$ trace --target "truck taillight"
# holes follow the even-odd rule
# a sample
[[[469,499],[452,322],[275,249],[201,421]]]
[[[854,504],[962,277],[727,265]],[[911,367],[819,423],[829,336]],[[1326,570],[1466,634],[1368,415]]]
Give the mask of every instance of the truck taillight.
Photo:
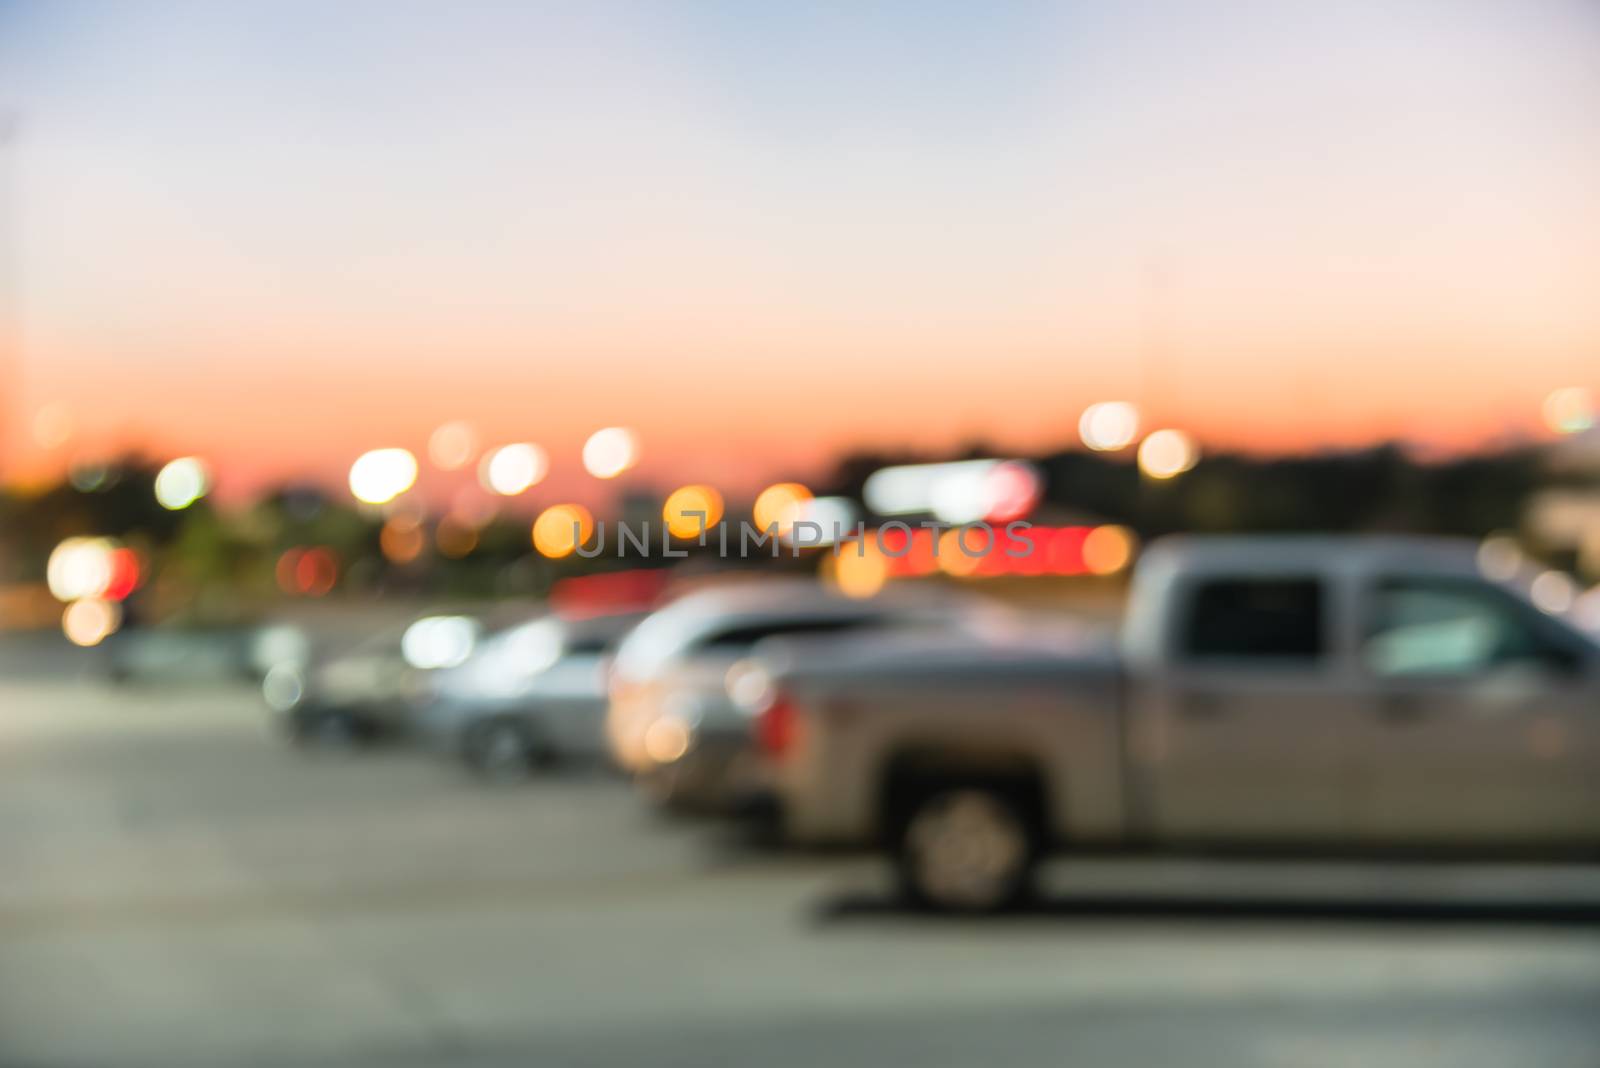
[[[798,717],[796,707],[788,694],[780,690],[757,716],[755,726],[756,739],[761,750],[769,756],[782,757],[791,747],[797,735]]]

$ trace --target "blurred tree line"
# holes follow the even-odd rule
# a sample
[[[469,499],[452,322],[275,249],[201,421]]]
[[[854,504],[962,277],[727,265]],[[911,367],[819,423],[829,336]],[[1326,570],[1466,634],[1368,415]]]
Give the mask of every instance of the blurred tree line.
[[[539,594],[560,577],[628,567],[670,565],[677,560],[620,560],[610,551],[595,559],[545,560],[532,552],[526,516],[492,518],[477,531],[471,551],[454,558],[440,554],[430,536],[427,549],[405,563],[386,559],[381,546],[382,517],[311,485],[288,485],[266,494],[245,508],[218,509],[206,498],[177,513],[158,506],[153,488],[157,466],[134,455],[41,491],[0,493],[0,584],[40,583],[52,548],[69,535],[108,535],[138,551],[148,578],[131,607],[152,617],[225,619],[248,615],[264,602],[295,594],[284,580],[284,555],[313,546],[325,549],[337,563],[336,588],[343,592],[420,594],[455,598]],[[1434,460],[1416,458],[1397,446],[1287,457],[1211,454],[1193,470],[1165,482],[1141,476],[1130,455],[1064,450],[1033,458],[1045,475],[1047,521],[1119,522],[1147,538],[1173,532],[1413,532],[1477,537],[1518,527],[1527,497],[1553,480],[1535,448]],[[953,456],[860,452],[843,457],[816,492],[859,498],[867,475],[889,464],[997,455],[976,443]],[[625,506],[633,523],[660,504],[654,495],[635,492]]]
[[[1034,458],[1045,475],[1045,505],[1090,519],[1126,524],[1146,538],[1176,532],[1401,532],[1474,536],[1517,527],[1526,497],[1544,482],[1539,451],[1533,448],[1431,461],[1414,458],[1395,445],[1286,458],[1210,453],[1194,470],[1164,482],[1141,476],[1130,452],[1112,454],[1065,450]],[[884,465],[932,460],[927,456],[862,452],[843,458],[824,491],[859,498],[866,477]],[[1001,455],[975,443],[954,459]]]

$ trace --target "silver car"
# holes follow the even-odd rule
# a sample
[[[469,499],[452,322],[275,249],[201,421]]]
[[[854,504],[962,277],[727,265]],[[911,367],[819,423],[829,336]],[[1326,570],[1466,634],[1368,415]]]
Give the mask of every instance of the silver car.
[[[463,758],[471,768],[492,777],[520,776],[535,766],[561,760],[594,761],[605,754],[606,666],[610,650],[640,616],[630,613],[580,618],[550,614],[529,619],[499,631],[480,641],[473,654],[460,665],[435,673],[427,699],[414,714],[414,726],[432,746]]]

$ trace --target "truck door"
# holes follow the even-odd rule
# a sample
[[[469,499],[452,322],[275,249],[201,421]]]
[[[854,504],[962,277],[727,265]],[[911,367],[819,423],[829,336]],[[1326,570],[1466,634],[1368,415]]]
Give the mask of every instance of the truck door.
[[[1163,666],[1133,681],[1130,752],[1144,818],[1158,837],[1171,840],[1288,842],[1345,837],[1350,831],[1347,778],[1351,696],[1336,654],[1336,600],[1327,580],[1317,575],[1204,575],[1174,589]]]
[[[1365,627],[1361,658],[1370,694],[1358,741],[1356,788],[1360,831],[1367,839],[1413,842],[1508,844],[1600,839],[1600,695],[1594,680],[1594,655],[1587,642],[1504,589],[1466,576],[1376,578],[1363,596]]]

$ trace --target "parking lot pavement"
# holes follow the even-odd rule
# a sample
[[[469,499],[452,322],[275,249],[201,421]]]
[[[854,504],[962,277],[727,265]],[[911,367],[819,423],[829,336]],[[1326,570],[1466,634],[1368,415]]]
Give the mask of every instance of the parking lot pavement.
[[[403,751],[313,757],[290,751],[267,731],[249,692],[218,687],[108,689],[96,682],[35,679],[0,684],[0,1057],[4,1065],[264,1065],[848,1063],[1150,1065],[1594,1065],[1600,1061],[1600,885],[1593,870],[1520,869],[1406,873],[1344,867],[1221,869],[1192,864],[1074,864],[1052,871],[1054,896],[1038,913],[994,922],[933,920],[891,907],[876,862],[737,850],[724,832],[653,819],[614,778],[575,770],[515,788],[485,788],[452,769]]]

